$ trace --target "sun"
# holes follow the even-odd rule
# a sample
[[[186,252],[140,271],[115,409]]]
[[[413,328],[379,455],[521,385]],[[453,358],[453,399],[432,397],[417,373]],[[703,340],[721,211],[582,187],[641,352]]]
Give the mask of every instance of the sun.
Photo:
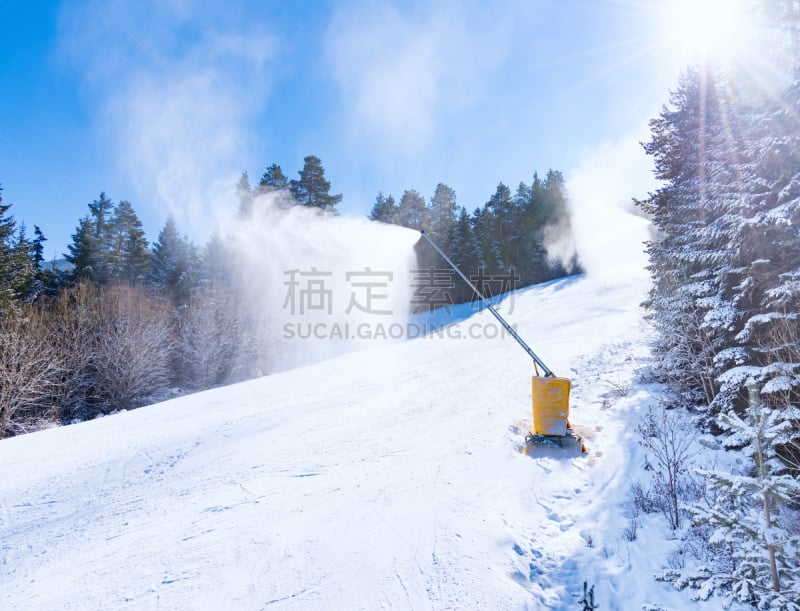
[[[662,5],[662,21],[669,48],[684,62],[709,62],[723,64],[733,62],[748,51],[752,37],[753,11],[746,0],[666,0]]]

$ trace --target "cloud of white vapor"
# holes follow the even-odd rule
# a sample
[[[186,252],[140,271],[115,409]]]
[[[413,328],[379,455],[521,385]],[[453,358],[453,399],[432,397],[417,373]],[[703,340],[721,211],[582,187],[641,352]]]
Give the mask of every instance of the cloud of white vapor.
[[[182,1],[104,2],[92,0],[80,5],[67,5],[61,17],[62,48],[88,81],[91,97],[96,101],[103,131],[116,146],[122,171],[148,201],[173,213],[181,226],[194,235],[207,234],[219,209],[232,208],[236,182],[251,143],[246,124],[263,102],[269,87],[263,75],[274,50],[274,39],[266,33],[234,22],[209,7],[200,7]]]
[[[304,206],[285,206],[271,193],[255,197],[252,214],[234,217],[222,229],[222,236],[235,262],[230,273],[239,279],[237,303],[248,308],[250,320],[255,321],[248,332],[256,337],[264,358],[263,371],[288,369],[387,341],[406,339],[408,334],[407,322],[411,297],[411,270],[417,267],[413,247],[419,239],[418,231],[370,221],[365,217],[350,217],[321,214],[318,209]]]
[[[580,163],[567,174],[567,183],[571,212],[571,219],[577,251],[588,275],[592,277],[640,273],[647,261],[643,243],[648,239],[650,222],[637,213],[632,203],[632,197],[642,198],[657,186],[652,174],[651,160],[646,156],[639,142],[647,139],[642,133],[627,136],[615,142],[605,144],[589,152]]]

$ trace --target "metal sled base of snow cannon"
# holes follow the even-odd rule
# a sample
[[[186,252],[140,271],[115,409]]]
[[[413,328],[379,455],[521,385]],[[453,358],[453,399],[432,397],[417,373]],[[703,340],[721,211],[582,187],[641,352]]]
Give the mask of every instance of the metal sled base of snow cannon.
[[[535,433],[529,433],[525,438],[525,445],[522,449],[522,453],[533,457],[546,456],[551,456],[555,457],[564,456],[579,456],[588,452],[581,436],[575,434],[572,429],[567,428],[564,435],[547,435]]]
[[[532,376],[532,402],[533,430],[525,438],[526,443],[522,453],[533,456],[558,456],[562,455],[579,456],[587,451],[582,438],[575,434],[569,423],[569,398],[571,383],[569,379],[552,376]]]

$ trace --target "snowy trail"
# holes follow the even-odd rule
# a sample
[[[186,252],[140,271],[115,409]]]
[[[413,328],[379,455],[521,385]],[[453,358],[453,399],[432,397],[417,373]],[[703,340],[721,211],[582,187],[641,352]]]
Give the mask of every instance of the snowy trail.
[[[620,550],[621,506],[639,457],[630,423],[652,398],[632,380],[645,340],[638,307],[646,288],[644,280],[596,280],[572,278],[518,292],[500,310],[555,371],[574,379],[573,424],[586,435],[590,454],[577,459],[529,458],[516,451],[523,434],[513,430],[530,417],[530,362],[512,339],[426,338],[367,350],[295,370],[89,422],[0,442],[4,478],[0,484],[0,609],[420,609],[485,608],[573,609],[583,579],[595,584],[603,609],[637,608],[653,599],[685,609],[689,601],[634,570],[631,560],[648,557],[642,542]],[[609,401],[606,380],[632,389],[629,395]],[[453,326],[494,322],[486,311]]]

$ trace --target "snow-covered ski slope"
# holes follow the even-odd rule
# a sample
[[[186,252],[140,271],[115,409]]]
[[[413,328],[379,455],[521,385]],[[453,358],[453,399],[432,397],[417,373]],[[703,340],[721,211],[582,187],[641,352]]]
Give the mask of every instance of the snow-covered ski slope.
[[[580,458],[531,458],[518,453],[530,414],[530,360],[511,338],[471,338],[470,325],[497,325],[486,311],[454,324],[447,334],[373,348],[271,376],[68,427],[52,429],[0,442],[0,609],[575,609],[584,579],[593,585],[600,609],[639,609],[646,602],[682,610],[691,604],[685,596],[652,581],[652,574],[664,563],[664,550],[644,539],[628,542],[621,534],[626,522],[621,505],[642,462],[632,425],[654,399],[633,377],[646,353],[646,330],[639,307],[647,287],[643,271],[636,278],[569,278],[518,292],[499,309],[555,372],[573,379],[572,423],[587,438],[590,454]]]

